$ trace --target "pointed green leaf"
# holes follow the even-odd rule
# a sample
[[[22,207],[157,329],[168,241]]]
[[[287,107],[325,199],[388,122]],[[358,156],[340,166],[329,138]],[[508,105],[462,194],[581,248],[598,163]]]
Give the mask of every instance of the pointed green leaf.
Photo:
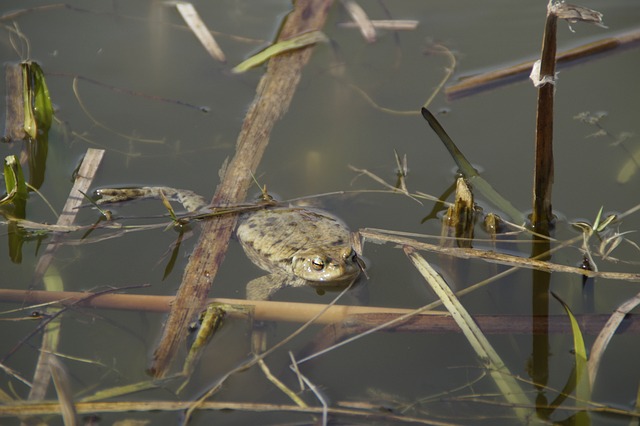
[[[513,219],[517,224],[525,224],[525,216],[511,204],[508,200],[503,197],[485,180],[480,175],[459,149],[432,113],[423,107],[421,113],[432,129],[440,139],[447,149],[465,178],[469,181],[470,184],[487,198],[492,203]]]
[[[578,401],[590,401],[591,397],[590,383],[588,379],[587,354],[585,343],[578,323],[567,304],[563,301],[554,293],[552,293],[553,297],[561,303],[570,320],[573,338],[575,358],[576,394]]]
[[[53,117],[53,109],[48,88],[45,80],[43,71],[39,65],[35,62],[30,62],[28,65],[29,82],[31,87],[32,97],[32,103],[31,105],[37,126],[38,126],[37,130],[40,132],[46,132],[50,129]]]
[[[420,254],[412,247],[404,246],[405,253],[440,299],[458,325],[504,397],[513,408],[515,414],[521,424],[539,424],[540,422],[530,408],[532,404],[525,392],[478,326],[475,321],[442,278]]]
[[[286,40],[284,40],[270,46],[264,50],[251,57],[239,64],[231,70],[234,73],[242,73],[261,64],[273,56],[292,50],[298,49],[315,43],[328,41],[328,38],[320,31],[310,31]]]
[[[598,231],[600,227],[600,221],[602,216],[603,210],[603,206],[601,206],[597,215],[594,221],[593,227],[593,231],[594,230]]]

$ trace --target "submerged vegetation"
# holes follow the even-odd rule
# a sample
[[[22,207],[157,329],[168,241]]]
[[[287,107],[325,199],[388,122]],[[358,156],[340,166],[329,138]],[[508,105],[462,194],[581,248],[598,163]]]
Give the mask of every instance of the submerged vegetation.
[[[314,422],[454,424],[598,424],[621,418],[625,424],[640,419],[640,379],[632,357],[618,348],[603,357],[618,338],[629,343],[629,354],[639,351],[640,318],[631,313],[640,301],[639,244],[626,219],[639,224],[640,199],[594,211],[579,209],[587,219],[567,220],[551,206],[564,211],[566,200],[551,197],[555,174],[568,166],[554,159],[558,114],[553,104],[565,94],[556,74],[559,19],[577,28],[585,22],[604,26],[601,12],[552,0],[539,17],[544,26],[542,53],[530,76],[537,93],[535,136],[522,131],[521,138],[535,139],[535,160],[508,159],[533,172],[533,188],[518,188],[531,196],[529,215],[493,171],[477,166],[468,141],[456,137],[462,130],[445,122],[447,109],[436,109],[446,84],[451,98],[481,96],[477,87],[498,86],[522,72],[496,69],[489,75],[451,84],[460,57],[448,43],[428,41],[424,54],[438,57],[430,89],[419,88],[418,108],[396,108],[366,80],[378,71],[379,58],[371,59],[371,71],[357,78],[348,75],[350,44],[336,42],[331,23],[339,19],[350,43],[361,35],[366,48],[396,53],[391,75],[401,75],[403,55],[416,53],[403,46],[399,33],[423,31],[422,21],[393,19],[392,4],[381,3],[386,19],[369,19],[369,9],[355,1],[299,0],[281,22],[274,17],[269,28],[279,28],[273,43],[249,37],[251,28],[208,29],[206,14],[190,3],[150,6],[159,15],[133,16],[118,10],[90,10],[58,2],[3,13],[6,44],[19,60],[6,66],[4,195],[0,201],[6,240],[7,282],[0,288],[4,341],[0,348],[0,415],[14,422],[74,423],[94,413],[114,421],[137,419],[155,424]],[[351,244],[365,277],[340,289],[315,288],[324,302],[244,300],[245,268],[224,260],[240,214],[288,203],[303,204],[338,198],[361,212],[360,221],[351,216]],[[61,72],[39,57],[39,32],[21,28],[30,18],[55,16],[92,22],[136,22],[132,29],[170,30],[172,35],[194,34],[205,50],[197,54],[215,60],[217,75],[199,75],[196,87],[231,85],[233,97],[211,100],[211,108],[132,88],[137,84],[114,84],[72,68]],[[325,92],[332,86],[394,126],[420,128],[411,144],[449,153],[457,175],[426,184],[414,178],[439,165],[396,151],[386,164],[396,172],[381,172],[368,152],[352,155],[356,142],[344,134],[335,146],[333,128],[358,118],[356,113],[342,121],[342,102],[315,106],[306,75]],[[158,173],[157,161],[165,155],[169,164],[150,180],[169,186],[192,174],[214,195],[205,209],[193,211],[171,187],[155,188],[161,215],[125,214],[131,206],[101,203],[91,190],[118,184],[100,177],[116,156],[124,157],[115,178],[130,185],[131,161],[151,161],[150,174]],[[266,193],[272,176],[261,163],[263,154],[279,153],[274,168],[286,169],[289,181],[303,180],[292,173],[297,147],[314,153],[327,145],[365,186],[277,202]],[[177,117],[204,126],[203,115],[220,127],[228,124],[226,112],[241,103],[239,90],[256,86],[253,102],[233,126],[234,148],[226,136],[206,135],[207,146],[185,161],[182,139],[162,134],[184,124]],[[574,118],[621,151],[625,161],[615,180],[620,184],[637,185],[638,151],[631,132],[610,130],[602,123],[606,113],[589,113],[579,103]],[[289,108],[295,96],[302,96],[311,116],[330,110],[334,123],[322,123],[321,147],[306,146],[319,137],[307,129],[282,153],[274,137],[301,105]],[[112,118],[114,104],[103,106],[95,90],[154,109],[173,108],[169,118],[156,117],[154,126]],[[630,370],[623,392],[610,386],[616,363]],[[583,59],[612,47],[610,36],[580,51]],[[240,1],[227,14],[229,21],[252,16]],[[150,53],[148,80],[163,78]],[[638,39],[637,29],[617,39],[631,48]],[[255,182],[260,187],[261,201],[245,201]],[[84,154],[75,171],[69,160],[73,148]],[[192,167],[204,156],[203,165],[217,164],[218,173]],[[603,286],[625,287],[603,301]],[[74,277],[67,271],[86,263],[88,267]],[[367,270],[359,254],[376,258]],[[470,122],[468,127],[501,126],[496,123]],[[50,208],[57,216],[55,225],[45,218]],[[159,275],[148,263],[148,256],[163,270]],[[330,170],[312,182],[329,182]],[[393,224],[382,230],[370,218]],[[427,290],[408,287],[419,278]],[[120,249],[125,257],[117,260],[109,254]],[[164,254],[154,251],[162,237]],[[602,188],[590,189],[596,201]],[[149,238],[134,248],[131,240]],[[71,178],[62,185],[55,174]],[[245,46],[241,54],[228,46]],[[305,172],[313,168],[310,154]],[[156,43],[161,31],[148,38]]]

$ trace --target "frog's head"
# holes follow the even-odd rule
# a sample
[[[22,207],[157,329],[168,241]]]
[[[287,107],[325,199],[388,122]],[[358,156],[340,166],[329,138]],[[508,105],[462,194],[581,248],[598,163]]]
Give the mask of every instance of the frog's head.
[[[319,250],[317,249],[299,252],[294,255],[292,261],[292,270],[295,275],[308,281],[322,283],[341,282],[355,279],[361,271],[363,263],[358,257],[357,253],[350,247],[336,247],[331,249]]]

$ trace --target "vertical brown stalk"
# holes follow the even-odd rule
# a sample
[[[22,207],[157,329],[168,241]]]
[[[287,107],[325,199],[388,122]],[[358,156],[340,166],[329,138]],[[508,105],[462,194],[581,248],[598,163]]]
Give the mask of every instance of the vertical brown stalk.
[[[549,293],[551,273],[547,271],[532,270],[532,330],[537,330],[532,336],[532,351],[529,374],[536,388],[539,392],[536,401],[539,418],[548,419],[546,392],[549,374],[549,360],[550,352],[548,323],[549,325]],[[548,239],[535,237],[533,241],[532,257],[541,260],[549,260],[550,243]]]
[[[557,18],[552,8],[552,4],[550,0],[547,12],[544,32],[539,76],[536,85],[538,89],[536,124],[535,157],[533,196],[533,211],[531,219],[532,226],[542,237],[535,237],[531,257],[548,260],[549,240],[543,237],[549,235],[549,226],[553,218],[551,200],[554,173],[553,164],[553,107],[555,87],[554,81],[555,75]],[[548,326],[550,272],[534,270],[532,274],[532,327],[539,327],[540,332],[532,335],[532,351],[530,367],[530,374],[533,382],[540,391],[536,400],[539,417],[544,419],[548,417],[546,409],[548,403],[543,390],[548,380],[549,347]]]
[[[538,88],[536,124],[535,159],[533,198],[533,211],[531,219],[533,227],[539,232],[544,233],[548,232],[549,225],[553,218],[551,202],[552,186],[554,177],[553,160],[553,109],[555,86],[553,82],[555,71],[557,16],[548,9],[544,33],[539,77],[543,81]]]

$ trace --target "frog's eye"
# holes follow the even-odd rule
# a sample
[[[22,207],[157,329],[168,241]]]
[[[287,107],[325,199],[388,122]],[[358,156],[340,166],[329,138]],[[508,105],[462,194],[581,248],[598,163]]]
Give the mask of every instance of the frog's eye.
[[[316,257],[312,259],[311,264],[313,268],[314,269],[318,271],[324,269],[325,263],[320,257]]]

